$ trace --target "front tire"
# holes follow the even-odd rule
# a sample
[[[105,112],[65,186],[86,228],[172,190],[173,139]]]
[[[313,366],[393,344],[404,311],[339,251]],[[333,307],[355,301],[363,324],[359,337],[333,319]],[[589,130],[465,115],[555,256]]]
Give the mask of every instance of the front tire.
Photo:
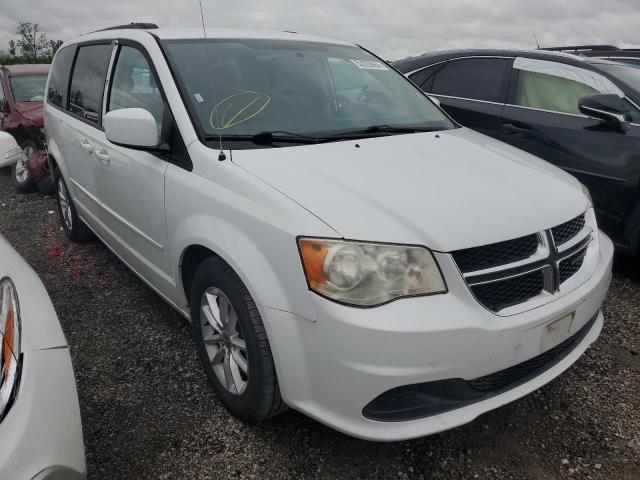
[[[270,347],[261,317],[250,294],[237,274],[221,258],[213,257],[204,261],[195,272],[192,284],[190,298],[193,337],[206,374],[215,392],[233,415],[246,422],[256,423],[276,415],[286,409],[281,397]]]
[[[86,242],[92,238],[92,232],[79,217],[72,199],[70,195],[64,179],[59,169],[54,169],[54,185],[57,201],[58,211],[63,228],[67,237],[74,242]]]
[[[12,173],[13,183],[16,189],[21,192],[26,193],[34,192],[37,189],[28,166],[28,159],[31,154],[39,148],[34,140],[26,140],[21,142],[22,154],[16,163],[12,167]]]

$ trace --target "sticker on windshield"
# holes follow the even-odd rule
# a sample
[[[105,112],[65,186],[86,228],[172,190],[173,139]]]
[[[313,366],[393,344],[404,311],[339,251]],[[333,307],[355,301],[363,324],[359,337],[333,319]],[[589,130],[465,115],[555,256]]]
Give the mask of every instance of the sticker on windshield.
[[[195,92],[194,97],[198,103],[201,103],[205,101],[200,93],[196,93]]]
[[[370,60],[351,59],[349,60],[359,68],[365,70],[376,70],[385,71],[389,69],[382,63],[378,61]]]

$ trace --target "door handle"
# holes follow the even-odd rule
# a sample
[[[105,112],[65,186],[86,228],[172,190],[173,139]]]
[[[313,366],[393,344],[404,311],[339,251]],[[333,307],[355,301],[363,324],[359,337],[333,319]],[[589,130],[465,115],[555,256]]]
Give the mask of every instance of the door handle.
[[[501,128],[504,133],[515,135],[529,135],[533,134],[533,130],[531,128],[519,126],[512,124],[501,124]]]
[[[93,152],[93,147],[91,143],[86,139],[84,139],[80,141],[80,145],[82,149],[89,153]]]
[[[94,151],[94,155],[103,163],[105,164],[109,164],[110,162],[110,158],[109,153],[104,149],[100,149],[102,150],[98,150]]]

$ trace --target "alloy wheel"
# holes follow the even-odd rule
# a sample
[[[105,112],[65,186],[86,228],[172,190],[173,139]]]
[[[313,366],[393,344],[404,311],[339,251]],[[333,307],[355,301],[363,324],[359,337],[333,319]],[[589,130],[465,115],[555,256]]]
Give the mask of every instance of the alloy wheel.
[[[71,205],[68,192],[65,184],[61,177],[58,181],[58,198],[63,219],[65,225],[70,232],[72,230],[73,224]]]
[[[207,354],[215,375],[228,392],[235,395],[241,395],[247,388],[249,373],[246,343],[241,333],[238,323],[238,317],[227,296],[217,288],[211,287],[204,292],[201,301],[200,327]]]

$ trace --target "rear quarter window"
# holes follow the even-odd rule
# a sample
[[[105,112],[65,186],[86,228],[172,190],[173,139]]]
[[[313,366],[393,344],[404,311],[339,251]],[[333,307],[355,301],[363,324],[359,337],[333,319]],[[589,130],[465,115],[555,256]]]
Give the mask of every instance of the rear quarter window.
[[[51,69],[47,94],[47,99],[48,103],[58,106],[62,108],[66,108],[69,77],[75,53],[75,46],[69,46],[61,49],[57,54],[52,65]]]

